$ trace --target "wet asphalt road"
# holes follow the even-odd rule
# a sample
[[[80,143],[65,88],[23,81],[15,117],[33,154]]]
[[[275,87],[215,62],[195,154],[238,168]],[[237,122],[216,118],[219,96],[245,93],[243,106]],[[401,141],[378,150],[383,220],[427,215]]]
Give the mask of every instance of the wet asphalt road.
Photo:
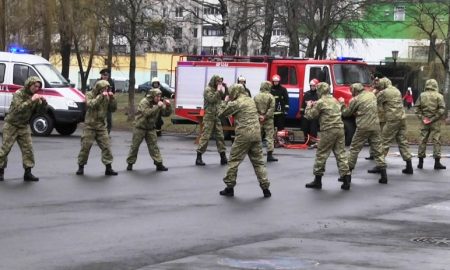
[[[75,175],[80,140],[79,133],[70,137],[33,138],[36,158],[36,168],[32,171],[42,179],[37,183],[23,183],[20,151],[16,145],[11,152],[4,182],[0,182],[0,269],[10,270],[21,269],[69,269],[73,270],[90,269],[285,269],[450,269],[450,180],[448,171],[433,171],[431,158],[425,160],[425,169],[410,176],[400,174],[404,164],[396,154],[388,156],[389,185],[378,185],[377,176],[365,173],[374,164],[363,159],[367,154],[367,147],[360,155],[350,191],[340,191],[334,157],[330,156],[321,191],[306,190],[304,184],[312,180],[312,168],[315,150],[275,149],[280,162],[267,165],[273,198],[264,199],[248,158],[240,167],[234,198],[223,198],[217,194],[224,186],[221,180],[227,168],[219,165],[219,158],[213,141],[204,157],[207,167],[194,167],[195,149],[193,136],[163,136],[159,143],[168,172],[157,172],[143,143],[134,172],[127,172],[125,161],[132,133],[115,131],[112,135],[114,159],[113,168],[119,171],[119,176],[105,177],[99,149],[94,144],[84,177]],[[450,165],[449,159],[443,159],[444,164]]]

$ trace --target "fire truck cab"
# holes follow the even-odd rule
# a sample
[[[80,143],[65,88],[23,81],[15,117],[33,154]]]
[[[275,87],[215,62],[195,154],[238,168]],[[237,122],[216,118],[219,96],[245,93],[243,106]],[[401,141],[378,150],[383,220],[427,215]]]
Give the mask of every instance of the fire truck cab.
[[[358,58],[339,58],[331,60],[300,59],[294,58],[254,57],[224,56],[184,56],[178,63],[176,75],[176,87],[175,112],[177,116],[197,122],[203,105],[203,91],[212,75],[216,74],[224,77],[224,81],[230,85],[236,82],[239,76],[246,76],[247,86],[251,91],[252,96],[258,94],[260,83],[264,80],[270,80],[275,73],[281,77],[281,84],[287,89],[289,96],[289,110],[286,120],[287,127],[301,127],[301,107],[304,93],[310,90],[309,82],[313,79],[317,79],[321,82],[326,82],[330,85],[332,94],[336,98],[343,97],[347,104],[351,98],[350,85],[357,82],[369,87],[371,83],[371,77],[367,63]],[[350,144],[355,128],[354,119],[344,119],[346,138],[346,144]],[[188,95],[190,102],[186,102]]]

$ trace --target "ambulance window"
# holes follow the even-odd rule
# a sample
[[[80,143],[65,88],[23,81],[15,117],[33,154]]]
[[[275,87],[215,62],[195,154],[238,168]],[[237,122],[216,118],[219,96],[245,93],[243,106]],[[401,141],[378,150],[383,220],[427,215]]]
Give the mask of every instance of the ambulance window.
[[[27,78],[31,76],[37,76],[37,73],[32,69],[28,66],[24,65],[16,64],[14,65],[13,74],[13,84],[20,85],[24,85]]]
[[[295,67],[279,66],[281,67],[278,67],[277,71],[281,78],[281,84],[296,85],[297,83],[297,78],[296,71]]]
[[[6,68],[5,64],[0,64],[0,83],[3,83],[4,81],[5,70]]]

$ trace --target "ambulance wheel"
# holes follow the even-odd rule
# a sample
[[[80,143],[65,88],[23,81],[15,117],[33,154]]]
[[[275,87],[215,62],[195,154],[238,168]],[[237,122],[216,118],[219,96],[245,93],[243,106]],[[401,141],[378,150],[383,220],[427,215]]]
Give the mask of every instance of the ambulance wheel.
[[[77,123],[65,123],[61,124],[56,124],[55,127],[56,131],[61,135],[65,136],[69,136],[73,134],[77,128]]]
[[[46,114],[43,114],[39,115],[34,115],[31,120],[30,124],[33,135],[40,136],[46,136],[50,135],[53,130],[54,126],[54,122],[52,117],[50,115]]]
[[[343,122],[344,122],[345,140],[345,146],[349,146],[351,144],[352,140],[354,134],[356,129],[356,125],[354,121],[348,119],[344,119]]]

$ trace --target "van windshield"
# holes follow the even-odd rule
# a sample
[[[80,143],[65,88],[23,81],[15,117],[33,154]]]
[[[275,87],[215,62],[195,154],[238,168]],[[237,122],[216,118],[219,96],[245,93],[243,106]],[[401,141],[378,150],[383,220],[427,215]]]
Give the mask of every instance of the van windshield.
[[[45,81],[50,84],[49,87],[54,88],[61,87],[65,87],[69,86],[69,84],[65,78],[51,65],[49,64],[37,64],[33,66],[38,70],[38,71]]]
[[[336,84],[341,85],[349,85],[354,83],[371,84],[370,74],[368,69],[366,65],[354,64],[335,64],[334,67],[334,73]]]

